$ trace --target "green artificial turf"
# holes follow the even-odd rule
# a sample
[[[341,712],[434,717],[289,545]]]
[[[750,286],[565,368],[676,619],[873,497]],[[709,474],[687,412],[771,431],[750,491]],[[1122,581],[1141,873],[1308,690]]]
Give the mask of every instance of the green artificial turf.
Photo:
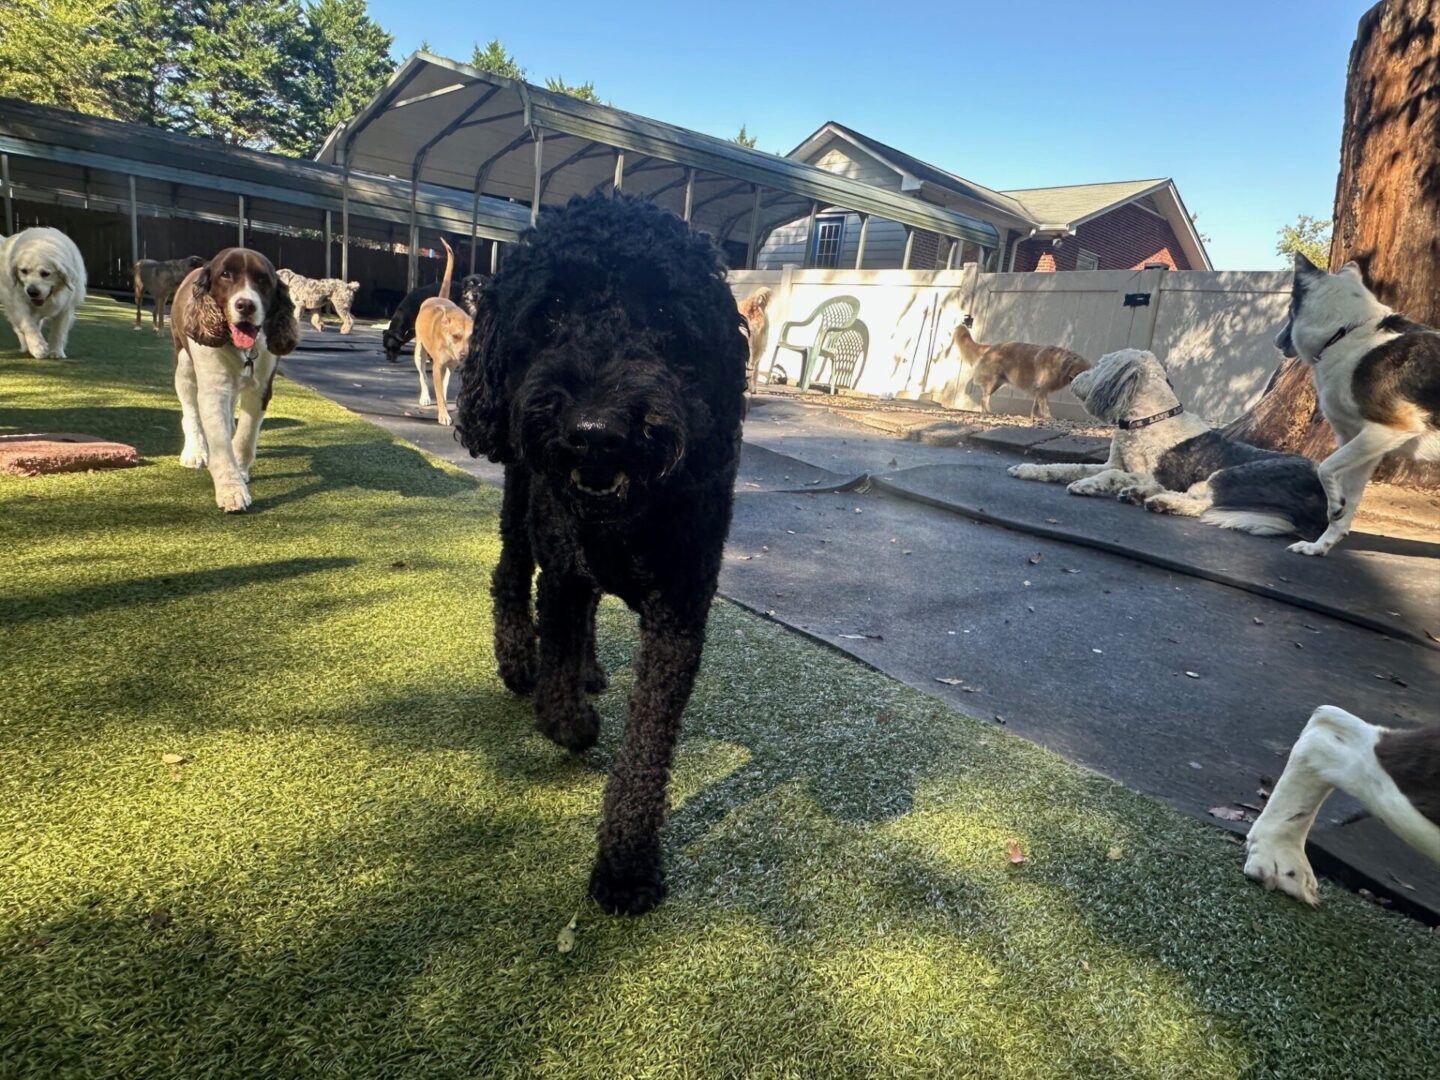
[[[676,767],[666,845],[672,896],[643,919],[605,918],[584,895],[605,772],[623,722],[636,630],[623,607],[602,608],[601,653],[612,673],[601,746],[577,760],[532,732],[527,704],[505,693],[493,673],[487,584],[496,553],[497,493],[284,380],[261,438],[250,513],[222,516],[205,473],[178,468],[179,425],[164,342],[127,328],[124,307],[95,300],[84,311],[66,363],[0,353],[0,430],[81,430],[136,443],[147,464],[123,471],[0,482],[0,1076],[851,1077],[1432,1077],[1440,1073],[1440,935],[1329,886],[1320,912],[1257,889],[1241,876],[1242,851],[1223,835],[723,602],[717,604]],[[573,950],[558,944],[575,916]],[[1006,859],[1012,836],[1028,860]]]

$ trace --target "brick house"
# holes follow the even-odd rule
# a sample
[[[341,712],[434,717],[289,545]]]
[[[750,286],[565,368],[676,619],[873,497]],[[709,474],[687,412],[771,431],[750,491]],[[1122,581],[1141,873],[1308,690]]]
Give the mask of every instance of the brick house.
[[[896,222],[865,220],[853,212],[818,208],[815,214],[772,230],[759,251],[756,266],[774,270],[788,263],[807,267],[935,269],[975,261],[987,270],[1062,271],[1081,269],[1137,269],[1149,264],[1163,264],[1173,269],[1214,269],[1172,179],[1163,178],[1006,191],[994,190],[948,172],[837,123],[828,121],[787,155],[833,172],[903,192],[966,215],[975,222],[972,238],[952,243],[932,233],[908,231]]]

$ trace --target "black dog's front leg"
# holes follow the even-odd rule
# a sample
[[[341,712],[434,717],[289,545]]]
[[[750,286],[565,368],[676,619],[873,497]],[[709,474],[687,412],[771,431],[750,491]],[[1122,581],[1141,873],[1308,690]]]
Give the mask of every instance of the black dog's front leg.
[[[596,616],[600,597],[598,591],[594,594],[585,623],[586,634],[585,645],[585,668],[584,685],[587,693],[596,694],[603,692],[609,685],[608,674],[597,658]]]
[[[507,689],[522,695],[532,693],[536,681],[536,632],[531,610],[531,599],[534,559],[528,528],[530,493],[530,473],[525,467],[512,465],[505,468],[500,527],[502,550],[492,577],[494,643],[498,672]]]
[[[660,605],[642,612],[640,648],[624,741],[616,756],[605,791],[597,858],[590,880],[590,893],[607,913],[640,915],[654,907],[665,895],[660,838],[665,812],[668,777],[682,714],[692,690],[703,650],[707,604],[685,616]]]
[[[534,702],[537,727],[546,736],[567,749],[578,752],[593,746],[599,734],[599,715],[584,697],[597,593],[594,585],[585,579],[551,570],[542,570],[538,586],[538,604],[540,643],[540,662]]]

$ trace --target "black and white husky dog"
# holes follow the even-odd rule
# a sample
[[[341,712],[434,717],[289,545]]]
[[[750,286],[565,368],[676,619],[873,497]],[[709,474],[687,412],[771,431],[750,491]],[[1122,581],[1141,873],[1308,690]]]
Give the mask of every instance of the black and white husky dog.
[[[1205,523],[1260,535],[1318,537],[1326,527],[1325,497],[1313,462],[1301,456],[1265,450],[1226,437],[1199,418],[1185,412],[1162,365],[1152,352],[1125,348],[1109,354],[1073,380],[1070,387],[1092,417],[1115,426],[1108,461],[1104,464],[1019,464],[1008,469],[1011,476],[1030,480],[1067,483],[1070,494],[1120,498],[1156,512],[1200,517]]]
[[[1339,447],[1319,465],[1319,477],[1327,497],[1328,526],[1318,540],[1293,544],[1290,550],[1307,555],[1324,555],[1348,534],[1366,483],[1385,454],[1396,451],[1418,460],[1440,460],[1440,331],[1413,321],[1385,306],[1366,287],[1359,267],[1352,262],[1333,275],[1316,267],[1303,255],[1297,253],[1290,317],[1275,342],[1287,358],[1298,356],[1311,366],[1319,403],[1337,438]]]

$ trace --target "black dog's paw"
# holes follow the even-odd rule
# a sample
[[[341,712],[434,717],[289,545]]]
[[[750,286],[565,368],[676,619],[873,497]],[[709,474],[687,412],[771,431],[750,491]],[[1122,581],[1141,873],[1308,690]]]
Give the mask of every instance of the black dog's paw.
[[[536,726],[541,733],[561,747],[576,753],[580,753],[594,746],[598,739],[600,727],[600,715],[590,704],[583,702],[572,708],[541,708],[537,701]]]
[[[503,683],[510,692],[522,696],[527,696],[533,693],[537,682],[536,663],[533,654],[529,657],[503,658],[498,662],[498,673]]]
[[[1144,506],[1147,496],[1144,490],[1137,486],[1127,486],[1119,491],[1116,496],[1117,500],[1123,502],[1138,506]]]
[[[607,671],[598,661],[593,661],[586,667],[585,680],[585,691],[590,694],[598,694],[606,690],[609,686],[609,679]]]
[[[601,858],[592,870],[589,887],[590,894],[605,912],[612,915],[642,915],[656,907],[665,897],[667,890],[658,858],[641,866],[621,868]]]

